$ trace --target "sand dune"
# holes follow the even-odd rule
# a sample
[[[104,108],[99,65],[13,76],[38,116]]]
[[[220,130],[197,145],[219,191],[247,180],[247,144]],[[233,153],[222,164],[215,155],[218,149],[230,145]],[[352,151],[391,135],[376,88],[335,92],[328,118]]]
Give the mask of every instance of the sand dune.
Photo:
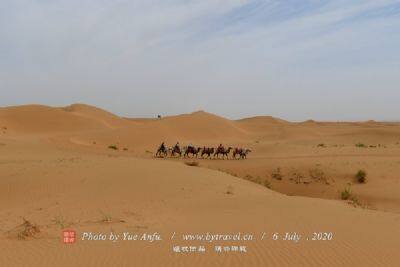
[[[116,122],[122,120],[117,117],[113,117],[107,113],[98,112],[98,110],[94,108],[87,108],[83,109],[81,106],[73,106],[65,108],[56,108],[38,105],[25,105],[27,106],[9,107],[0,109],[0,122],[7,127],[10,132],[21,134],[44,133],[67,132],[74,132],[106,129],[110,127],[112,119]]]
[[[74,104],[64,108],[62,109],[75,115],[80,116],[91,119],[95,121],[101,122],[101,123],[110,128],[126,127],[129,124],[127,120],[119,117],[111,113],[96,107],[91,106],[83,104]]]
[[[29,105],[31,106],[0,108],[0,251],[0,266],[206,266],[399,266],[400,260],[397,250],[400,244],[400,164],[400,125],[374,122],[354,123],[292,123],[270,117],[258,117],[234,121],[204,112],[154,119],[124,119],[103,110],[85,105],[74,105],[63,108]],[[253,151],[247,160],[198,160],[200,167],[186,166],[181,159],[155,159],[152,154],[163,139],[170,145],[178,141],[200,145],[217,145],[220,141],[226,145],[249,147]],[[104,232],[160,233],[164,241],[154,243],[129,241],[124,242],[80,241],[72,245],[64,245],[61,241],[61,231],[66,228],[76,230],[79,235],[87,231]],[[183,233],[207,233],[252,233],[257,237],[252,241],[206,243],[207,253],[182,255],[173,252],[172,247],[178,245],[201,245],[205,242],[180,240]],[[246,245],[249,252],[219,254],[214,251],[214,245]],[[274,232],[297,232],[304,237],[299,243],[271,239]],[[330,241],[310,241],[313,232],[333,232],[334,238]],[[361,185],[355,181],[355,173],[361,169],[367,170],[367,183]],[[347,201],[340,200],[340,192],[349,186],[355,199]],[[261,235],[265,232],[269,238],[261,241]],[[175,231],[178,238],[171,240],[171,236]],[[31,223],[31,229],[24,223],[24,219]],[[118,150],[110,149],[109,145],[116,145]]]
[[[246,137],[246,131],[238,126],[235,122],[203,111],[200,111],[189,114],[167,117],[160,122],[177,136],[179,136],[185,139],[199,140],[206,139],[217,141],[225,139],[238,139]]]

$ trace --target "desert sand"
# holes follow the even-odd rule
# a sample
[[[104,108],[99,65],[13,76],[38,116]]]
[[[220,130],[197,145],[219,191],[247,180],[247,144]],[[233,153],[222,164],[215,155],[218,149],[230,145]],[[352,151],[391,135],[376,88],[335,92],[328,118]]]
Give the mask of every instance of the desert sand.
[[[202,111],[159,119],[142,119],[122,118],[101,109],[81,104],[61,108],[36,105],[0,108],[0,266],[400,266],[400,123],[378,122],[320,122],[310,121],[295,123],[271,117],[257,117],[238,120],[230,120]],[[155,158],[154,153],[163,140],[170,146],[178,141],[182,144],[192,143],[196,146],[217,146],[220,142],[227,146],[248,148],[253,150],[245,160],[224,160]],[[73,244],[63,244],[62,232],[66,229],[74,229],[80,239],[83,233],[104,233],[159,234],[162,241],[100,241],[78,240]],[[190,233],[238,234],[254,234],[254,240],[204,242],[182,240],[182,235]],[[205,245],[205,253],[179,253],[172,251],[175,246],[196,246]],[[284,237],[286,232],[301,234],[301,241],[272,240],[274,232]],[[246,247],[247,252],[215,252],[215,245]],[[332,240],[312,241],[313,233],[333,233]],[[355,176],[360,169],[366,172],[366,183],[357,182]],[[347,187],[351,196],[346,200],[341,200],[341,194]],[[194,160],[199,163],[197,167],[183,164]]]

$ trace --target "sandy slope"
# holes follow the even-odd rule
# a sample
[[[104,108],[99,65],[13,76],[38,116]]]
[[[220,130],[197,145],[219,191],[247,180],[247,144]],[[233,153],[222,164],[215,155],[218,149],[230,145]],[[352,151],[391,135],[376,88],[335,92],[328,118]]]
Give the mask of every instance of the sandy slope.
[[[166,118],[159,120],[134,120],[122,119],[99,109],[79,105],[66,108],[50,108],[42,106],[26,106],[0,109],[0,249],[0,266],[222,266],[399,266],[400,224],[399,173],[400,147],[398,143],[400,128],[397,124],[365,123],[291,123],[268,117],[260,117],[237,121],[231,121],[203,112]],[[215,145],[219,142],[249,147],[254,151],[246,161],[200,160],[200,167],[188,167],[180,160],[154,159],[146,150],[153,150],[162,139],[171,144],[176,141]],[[128,241],[114,243],[107,241],[79,241],[73,245],[61,244],[61,228],[72,228],[80,234],[86,231],[103,232],[161,233],[163,241],[153,243]],[[239,232],[255,234],[255,240],[235,242],[222,241],[206,244],[206,255],[197,254],[183,255],[171,252],[174,245],[201,245],[205,242],[185,242],[180,239],[183,233],[232,233]],[[349,182],[360,203],[385,212],[353,206],[339,200],[323,200],[319,198],[338,199],[339,193]],[[18,239],[24,218],[39,226],[40,232],[25,240]],[[247,245],[247,253],[227,253],[219,255],[213,251],[215,245],[233,245]],[[280,240],[272,241],[270,236],[274,233],[296,232],[303,235],[303,240],[298,243]],[[368,170],[368,183],[361,185],[353,183],[354,172],[361,168]],[[333,241],[306,241],[315,232],[333,232]],[[268,180],[273,189],[292,195],[312,196],[317,198],[291,197],[270,190],[261,184]],[[323,172],[324,179],[312,179],[309,172],[317,169]],[[277,168],[281,168],[282,180],[270,178]],[[358,142],[378,147],[359,148],[354,146]],[[114,143],[121,149],[115,152],[107,147]],[[261,241],[263,231],[269,237]],[[255,181],[250,182],[226,173]],[[171,240],[173,231],[178,235]]]

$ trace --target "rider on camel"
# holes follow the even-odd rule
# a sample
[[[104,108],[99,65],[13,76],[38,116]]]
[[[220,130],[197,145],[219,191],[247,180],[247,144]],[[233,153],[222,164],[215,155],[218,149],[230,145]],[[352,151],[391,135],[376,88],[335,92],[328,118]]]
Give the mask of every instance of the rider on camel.
[[[224,145],[220,144],[219,145],[217,149],[217,151],[222,151],[224,147],[222,146]]]
[[[166,142],[162,142],[162,143],[159,148],[159,151],[165,151],[166,150],[165,143]]]
[[[178,141],[174,147],[174,150],[179,151],[180,151],[180,148],[179,143]]]
[[[188,148],[189,150],[190,148],[193,149],[194,147],[192,143],[189,143]]]

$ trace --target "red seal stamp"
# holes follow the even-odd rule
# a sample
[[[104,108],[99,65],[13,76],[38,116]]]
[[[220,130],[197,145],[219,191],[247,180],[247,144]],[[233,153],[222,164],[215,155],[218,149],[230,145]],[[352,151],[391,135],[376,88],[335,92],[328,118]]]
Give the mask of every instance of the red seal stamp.
[[[76,231],[72,230],[65,230],[62,232],[63,236],[63,243],[66,244],[72,244],[76,242]]]

